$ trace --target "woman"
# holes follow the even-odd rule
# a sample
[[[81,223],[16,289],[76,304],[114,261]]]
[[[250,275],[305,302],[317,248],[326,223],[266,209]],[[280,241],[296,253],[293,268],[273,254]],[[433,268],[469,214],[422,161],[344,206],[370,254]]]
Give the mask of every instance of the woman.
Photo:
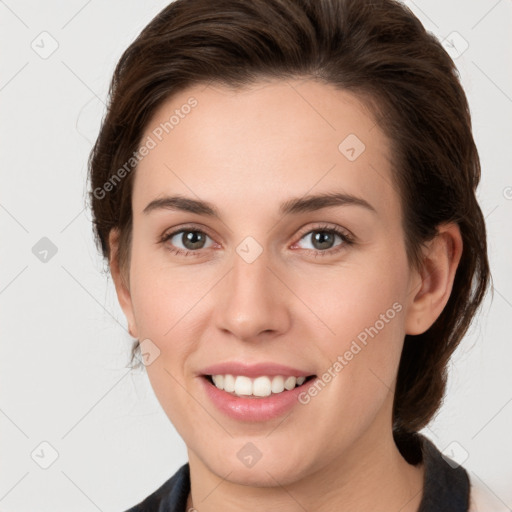
[[[405,6],[395,1],[326,0],[177,0],[155,17],[123,55],[113,76],[108,111],[90,158],[91,201],[97,239],[110,268],[131,335],[137,339],[131,357],[141,357],[158,400],[187,445],[189,462],[132,511],[161,510],[301,510],[458,511],[477,510],[479,499],[464,468],[443,457],[437,447],[417,432],[429,423],[444,397],[447,362],[468,328],[486,292],[489,278],[484,218],[474,195],[481,173],[466,99],[450,56]]]

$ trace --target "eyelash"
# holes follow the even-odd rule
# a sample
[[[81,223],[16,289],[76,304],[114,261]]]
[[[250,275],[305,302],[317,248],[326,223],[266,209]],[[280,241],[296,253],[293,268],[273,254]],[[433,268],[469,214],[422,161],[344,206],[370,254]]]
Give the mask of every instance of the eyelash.
[[[325,250],[320,250],[308,249],[305,251],[314,253],[315,257],[333,255],[346,247],[354,244],[354,239],[347,232],[335,227],[323,225],[302,233],[298,241],[302,240],[307,235],[313,232],[325,232],[337,235],[341,238],[343,243],[333,248]],[[193,226],[186,226],[172,232],[164,234],[160,239],[160,243],[165,243],[176,235],[183,232],[194,232],[201,233],[209,237],[208,233],[204,232],[203,230],[197,229]],[[193,251],[180,249],[175,247],[168,247],[168,249],[171,253],[187,257],[190,256],[201,256],[201,249]]]

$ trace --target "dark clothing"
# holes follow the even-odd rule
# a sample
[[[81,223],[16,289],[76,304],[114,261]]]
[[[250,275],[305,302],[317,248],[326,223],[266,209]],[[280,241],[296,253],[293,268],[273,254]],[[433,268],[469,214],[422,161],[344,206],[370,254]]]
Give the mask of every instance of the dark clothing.
[[[466,470],[452,462],[448,463],[441,453],[431,441],[422,435],[416,434],[408,439],[407,443],[397,444],[404,458],[411,464],[417,464],[423,461],[425,469],[423,497],[418,512],[467,512],[469,507],[470,482]],[[187,462],[165,483],[143,501],[125,512],[186,512],[187,497],[190,491],[190,480],[189,465]]]

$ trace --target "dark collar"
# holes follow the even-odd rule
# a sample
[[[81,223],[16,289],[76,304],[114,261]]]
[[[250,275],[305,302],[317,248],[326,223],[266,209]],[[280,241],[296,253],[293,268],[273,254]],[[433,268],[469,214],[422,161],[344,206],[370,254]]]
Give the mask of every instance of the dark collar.
[[[469,507],[470,482],[466,470],[450,459],[446,459],[431,441],[422,435],[422,439],[421,448],[423,461],[425,465],[424,490],[422,499],[418,512],[467,512]]]

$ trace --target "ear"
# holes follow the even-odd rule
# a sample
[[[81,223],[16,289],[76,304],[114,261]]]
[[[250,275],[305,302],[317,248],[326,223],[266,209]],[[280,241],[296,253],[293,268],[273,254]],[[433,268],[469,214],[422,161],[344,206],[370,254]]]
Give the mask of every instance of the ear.
[[[453,222],[438,227],[438,234],[431,241],[427,243],[423,252],[423,263],[421,271],[416,273],[415,279],[411,281],[410,295],[412,299],[408,306],[405,327],[406,334],[413,335],[421,334],[430,328],[442,312],[449,299],[452,289],[456,271],[462,254],[463,244],[459,226]]]
[[[128,330],[131,336],[138,339],[138,335],[133,311],[133,307],[129,287],[129,280],[124,270],[120,268],[119,257],[119,241],[120,233],[117,228],[112,228],[109,234],[109,238],[110,256],[109,261],[110,269],[119,303],[124,313],[128,323]]]

